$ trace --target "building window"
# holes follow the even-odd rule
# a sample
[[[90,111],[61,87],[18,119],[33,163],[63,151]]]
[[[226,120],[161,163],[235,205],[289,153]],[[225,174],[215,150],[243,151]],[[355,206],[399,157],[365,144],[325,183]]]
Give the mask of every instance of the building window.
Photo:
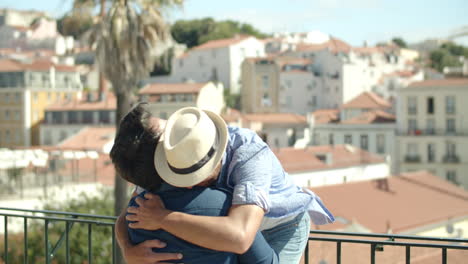
[[[366,135],[361,135],[360,138],[360,145],[361,149],[366,150],[368,150],[368,136]]]
[[[262,85],[263,89],[268,90],[269,88],[269,77],[267,75],[263,75],[262,78]]]
[[[6,109],[8,110],[5,110],[5,114],[4,117],[5,115],[5,120],[9,120],[10,118],[10,110]]]
[[[446,102],[446,113],[449,114],[454,114],[455,112],[455,96],[446,96],[445,100]]]
[[[408,114],[416,114],[417,112],[417,98],[413,96],[409,97],[408,98]]]
[[[313,107],[317,106],[317,96],[313,96],[312,99],[312,106],[315,106]]]
[[[435,134],[435,120],[433,119],[427,119],[426,134]]]
[[[109,124],[110,122],[110,111],[99,111],[99,123],[104,124]]]
[[[66,139],[67,137],[68,136],[66,131],[62,130],[63,131],[60,131],[59,141],[62,141]]]
[[[455,119],[447,119],[446,122],[446,126],[447,124],[446,129],[447,133],[455,133],[456,130],[455,125]]]
[[[418,147],[417,143],[408,143],[407,148],[407,156],[410,158],[419,158]]]
[[[9,103],[10,98],[10,94],[9,93],[5,93],[5,95],[4,99],[5,103]]]
[[[10,130],[7,129],[5,132],[5,141],[6,143],[10,143]]]
[[[434,97],[428,97],[427,100],[427,114],[434,114]]]
[[[329,145],[334,145],[334,135],[333,134],[329,134]]]
[[[417,128],[417,120],[415,119],[408,119],[408,133],[412,134],[416,132]]]
[[[433,143],[429,143],[427,146],[427,161],[431,163],[434,162],[435,162],[435,144]]]
[[[455,170],[449,170],[447,171],[446,172],[446,177],[447,181],[451,182],[457,185],[461,184],[458,182],[457,175]]]
[[[385,135],[383,134],[377,134],[377,140],[376,138],[377,144],[377,153],[381,154],[385,153]]]
[[[70,124],[74,124],[78,123],[78,116],[76,111],[69,111],[68,114],[68,123]]]
[[[19,103],[20,101],[21,103],[21,95],[18,91],[16,94],[15,92],[15,102]]]
[[[14,113],[14,120],[19,121],[21,119],[21,115],[19,110],[16,110]]]
[[[345,135],[344,138],[344,142],[345,144],[349,144],[352,145],[352,135]]]
[[[62,117],[62,112],[53,112],[51,113],[52,117],[52,124],[61,124],[63,122]]]
[[[204,66],[204,58],[201,56],[198,57],[199,65],[200,66]]]
[[[262,100],[262,106],[271,106],[272,102],[271,104],[271,100],[268,94],[269,93],[264,93]]]
[[[456,147],[455,143],[451,142],[446,142],[446,156],[450,158],[456,156]]]
[[[91,111],[83,111],[82,114],[82,122],[85,124],[92,124],[93,122],[93,112]]]

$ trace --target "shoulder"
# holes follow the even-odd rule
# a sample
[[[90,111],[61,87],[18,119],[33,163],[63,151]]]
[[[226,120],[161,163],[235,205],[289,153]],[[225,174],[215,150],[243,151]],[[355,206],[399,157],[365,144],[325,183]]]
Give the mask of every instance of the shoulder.
[[[253,131],[249,129],[236,127],[232,127],[228,126],[229,138],[229,147],[234,150],[235,150],[242,146],[247,145],[255,145],[266,146],[266,142],[265,144],[262,139]]]

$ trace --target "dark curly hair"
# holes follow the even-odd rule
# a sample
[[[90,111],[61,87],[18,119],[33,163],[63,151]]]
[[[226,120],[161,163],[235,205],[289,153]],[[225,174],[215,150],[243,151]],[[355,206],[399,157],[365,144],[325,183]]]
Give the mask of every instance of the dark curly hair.
[[[149,191],[154,191],[158,189],[161,184],[162,180],[156,170],[154,164],[154,154],[161,134],[158,128],[153,127],[151,120],[152,115],[147,108],[147,103],[138,103],[120,122],[113,146],[110,153],[110,157],[119,176],[128,181]]]

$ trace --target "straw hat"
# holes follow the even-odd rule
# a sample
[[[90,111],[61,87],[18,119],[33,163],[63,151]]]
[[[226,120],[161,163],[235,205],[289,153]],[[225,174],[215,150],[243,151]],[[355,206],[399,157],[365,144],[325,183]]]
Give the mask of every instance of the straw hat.
[[[155,167],[161,178],[168,183],[174,186],[183,187],[188,187],[193,186],[205,180],[214,170],[221,160],[226,148],[228,137],[228,133],[226,124],[220,116],[213,112],[192,107],[187,107],[178,110],[169,117],[164,132],[156,149],[154,159]]]

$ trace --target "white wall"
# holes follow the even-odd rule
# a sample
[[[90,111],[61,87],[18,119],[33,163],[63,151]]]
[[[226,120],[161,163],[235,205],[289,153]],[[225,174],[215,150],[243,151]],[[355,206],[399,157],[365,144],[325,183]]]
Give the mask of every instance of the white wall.
[[[353,182],[374,179],[384,178],[390,175],[389,165],[385,163],[378,163],[374,164],[364,165],[342,168],[339,168],[327,170],[323,170],[293,173],[288,173],[293,179],[296,185],[303,187],[318,187],[336,184],[342,184],[348,182]]]

